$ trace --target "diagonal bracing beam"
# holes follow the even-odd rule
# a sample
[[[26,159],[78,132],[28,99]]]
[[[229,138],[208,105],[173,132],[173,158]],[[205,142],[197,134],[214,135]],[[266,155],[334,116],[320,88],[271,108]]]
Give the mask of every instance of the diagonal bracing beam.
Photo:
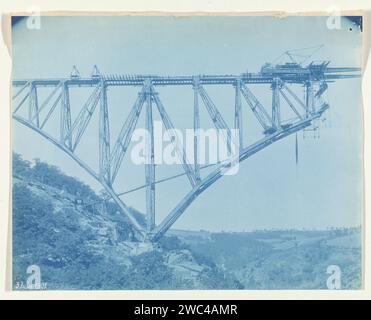
[[[297,116],[299,119],[303,119],[303,117],[295,107],[294,105],[288,97],[283,90],[280,90],[280,93],[292,110]]]
[[[266,110],[263,106],[258,100],[244,83],[241,83],[241,92],[254,114],[257,119],[264,130],[267,130],[273,126],[272,120]]]
[[[18,105],[13,112],[14,115],[18,112],[24,103],[29,97],[30,93],[30,90],[29,90],[26,95],[25,95],[21,101]]]
[[[129,115],[125,121],[121,129],[118,137],[113,149],[110,160],[111,170],[111,182],[113,183],[117,175],[125,154],[128,148],[133,132],[135,128],[146,97],[144,87],[140,93],[139,93],[135,103]]]
[[[284,83],[286,82],[281,82],[281,85],[282,89],[285,89],[298,103],[303,109],[304,110],[307,112],[308,110],[307,106],[303,103],[299,97]]]
[[[58,91],[61,88],[62,84],[63,83],[61,83],[57,85],[51,93],[52,94],[49,94],[45,100],[40,106],[37,111],[33,116],[31,120],[31,121],[35,120],[36,117],[39,117],[40,114],[48,105],[50,101]]]
[[[43,128],[50,118],[56,108],[61,100],[63,95],[63,90],[61,90],[61,91],[57,98],[52,105],[42,123],[40,126],[40,129],[44,129]]]
[[[73,121],[72,127],[68,136],[72,141],[72,151],[74,151],[77,147],[87,127],[98,104],[101,94],[102,90],[102,86],[97,86],[87,100],[81,109],[74,122]]]
[[[38,98],[37,89],[35,84],[31,82],[30,88],[29,99],[29,110],[28,108],[29,113],[28,117],[30,122],[33,122],[34,118],[36,121],[36,126],[38,127],[40,126],[39,109]]]
[[[202,85],[198,85],[198,91],[209,114],[217,130],[220,130],[221,133],[229,151],[230,151],[231,136],[231,132],[221,114],[211,99]]]
[[[196,184],[196,179],[188,160],[186,156],[186,151],[185,153],[184,147],[179,145],[179,140],[180,139],[176,138],[176,148],[175,148],[180,161],[182,162],[183,169],[187,176],[193,188]],[[174,126],[171,121],[160,99],[159,98],[157,91],[156,93],[152,88],[152,95],[155,103],[158,109],[163,122],[165,126],[166,130],[170,131],[171,135],[175,137],[177,137],[176,131]]]
[[[21,88],[19,91],[12,96],[12,100],[16,99],[24,90],[25,89],[30,85],[30,81],[27,81]]]

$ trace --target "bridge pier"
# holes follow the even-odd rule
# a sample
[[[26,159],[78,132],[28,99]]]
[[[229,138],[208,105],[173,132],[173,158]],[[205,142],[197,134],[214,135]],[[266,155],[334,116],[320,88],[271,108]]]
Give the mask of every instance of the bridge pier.
[[[146,206],[147,228],[147,232],[151,232],[155,225],[155,173],[154,150],[154,130],[153,125],[152,102],[152,86],[150,80],[147,80],[145,84],[146,104],[146,118],[145,123],[147,131],[149,134],[149,138],[147,135],[146,148],[146,161],[145,166],[146,188]]]
[[[281,128],[280,99],[280,82],[281,82],[279,78],[274,78],[274,79],[271,86],[272,92],[272,118],[273,128],[276,130],[280,130]]]

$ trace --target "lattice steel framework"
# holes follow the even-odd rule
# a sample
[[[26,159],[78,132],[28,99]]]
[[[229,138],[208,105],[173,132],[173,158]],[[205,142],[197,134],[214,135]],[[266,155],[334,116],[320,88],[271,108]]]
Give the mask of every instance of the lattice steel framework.
[[[101,75],[95,65],[91,77],[82,78],[75,67],[69,78],[59,79],[43,79],[13,80],[13,119],[40,134],[67,154],[100,183],[107,193],[129,219],[140,236],[146,240],[157,241],[176,221],[196,198],[212,184],[219,179],[228,164],[222,163],[216,165],[211,173],[205,176],[201,175],[198,150],[199,141],[196,134],[194,138],[194,157],[192,165],[181,146],[177,146],[177,154],[181,161],[183,173],[188,179],[191,189],[160,224],[156,225],[155,213],[156,193],[156,184],[162,181],[156,181],[154,156],[153,109],[157,108],[164,126],[168,130],[175,130],[174,126],[161,100],[156,88],[160,86],[187,86],[194,90],[194,113],[193,125],[195,130],[200,129],[200,101],[204,105],[216,129],[226,129],[229,133],[229,127],[206,89],[207,85],[232,86],[235,92],[235,102],[231,109],[234,114],[234,128],[240,129],[239,144],[239,161],[243,161],[276,141],[309,127],[330,107],[321,97],[328,87],[328,83],[340,79],[359,77],[359,68],[328,68],[328,62],[311,63],[307,67],[291,64],[263,67],[259,73],[245,73],[237,76],[233,75],[164,76],[128,75]],[[146,194],[146,225],[141,224],[113,187],[114,182],[121,167],[141,112],[145,112],[145,127],[151,135],[146,144],[145,184]],[[107,103],[107,89],[112,86],[130,86],[139,88],[138,95],[122,127],[114,145],[110,145],[110,123],[115,120],[109,118],[109,107]],[[76,155],[76,151],[94,113],[99,112],[99,170],[94,170]],[[245,146],[242,139],[245,122],[242,117],[244,105],[247,105],[262,128],[262,138],[250,145]],[[91,87],[92,92],[84,104],[80,106],[77,116],[73,119],[71,115],[70,88]],[[259,84],[270,84],[272,99],[270,108],[265,107],[252,92],[252,87]],[[59,138],[55,137],[44,128],[55,112],[60,112],[59,123]],[[282,98],[296,116],[288,121],[282,121]],[[42,87],[52,88],[50,94],[41,102],[38,96],[38,90]],[[303,100],[292,90],[294,85],[304,86],[306,93]],[[22,108],[27,108],[26,116],[19,115]]]

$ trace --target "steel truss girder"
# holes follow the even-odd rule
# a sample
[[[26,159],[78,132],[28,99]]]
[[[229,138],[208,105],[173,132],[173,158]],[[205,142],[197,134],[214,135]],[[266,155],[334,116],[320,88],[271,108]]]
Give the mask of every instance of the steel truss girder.
[[[59,80],[54,91],[47,97],[47,101],[38,108],[37,100],[33,97],[34,93],[31,88],[21,103],[30,98],[29,110],[31,117],[26,119],[14,114],[20,109],[18,105],[12,116],[15,120],[37,132],[57,146],[71,157],[100,183],[132,223],[138,234],[153,241],[158,240],[175,222],[194,199],[222,176],[222,172],[230,164],[221,164],[210,174],[202,179],[199,173],[200,168],[197,161],[197,152],[195,152],[195,166],[194,173],[187,159],[182,157],[183,168],[191,183],[192,189],[158,226],[155,225],[155,172],[153,130],[153,103],[155,103],[165,126],[169,130],[175,129],[151,81],[147,80],[143,86],[133,107],[121,130],[112,152],[110,153],[109,123],[107,101],[107,82],[102,78],[95,84],[96,88],[82,109],[75,122],[71,125],[71,115],[68,86],[66,82]],[[150,140],[147,151],[149,158],[145,165],[146,177],[147,227],[142,226],[113,189],[112,184],[118,172],[135,128],[144,103],[146,103],[146,127],[150,134]],[[313,120],[319,118],[327,107],[325,104],[319,111],[313,112],[305,118],[301,117],[288,97],[283,91],[284,88],[295,100],[299,100],[301,106],[307,107],[280,79],[276,79],[274,83],[277,87],[273,100],[277,101],[280,92],[298,117],[299,120],[284,127],[278,126],[281,120],[276,115],[271,118],[265,109],[246,86],[242,78],[238,78],[232,83],[235,87],[235,128],[243,130],[241,102],[241,95],[244,97],[264,129],[272,128],[274,119],[276,130],[261,140],[244,149],[240,139],[240,162],[274,142],[302,129],[310,125]],[[99,101],[100,101],[99,124],[99,172],[97,173],[77,157],[74,151]],[[229,128],[215,105],[198,79],[192,78],[194,93],[194,129],[199,128],[199,96],[200,96],[216,128],[226,130],[230,134]],[[42,128],[56,108],[59,102],[61,109],[60,128],[60,141],[47,134]],[[57,96],[41,126],[38,117],[40,113],[58,92],[58,88],[61,88],[61,93]],[[35,82],[27,82],[22,89],[34,87],[37,94]],[[224,137],[230,143],[230,137]],[[195,151],[197,148],[197,142],[195,142]],[[19,92],[14,96],[20,96]],[[36,107],[32,104],[36,102]]]
[[[115,75],[103,75],[99,74],[99,77],[93,75],[89,78],[47,79],[35,79],[34,82],[36,85],[47,86],[52,86],[61,81],[66,81],[67,84],[73,86],[97,86],[102,79],[107,86],[143,86],[149,78],[151,82],[154,86],[194,85],[194,76],[181,75],[175,76],[141,75],[127,75],[123,74]],[[296,70],[282,70],[278,73],[267,74],[263,72],[253,73],[244,73],[240,75],[198,75],[200,85],[234,85],[239,77],[244,84],[271,84],[275,77],[279,76],[284,81],[290,83],[303,84],[313,78],[313,74],[310,66],[304,68],[300,68]],[[343,79],[356,78],[360,77],[361,68],[331,68],[327,67],[320,72],[316,71],[316,81],[330,81],[336,79]],[[13,80],[13,86],[24,86],[28,80]]]
[[[28,94],[26,94],[18,105],[13,112],[14,113],[18,112],[25,102],[29,97],[31,91],[29,89],[27,93]],[[29,87],[29,84],[28,85]]]

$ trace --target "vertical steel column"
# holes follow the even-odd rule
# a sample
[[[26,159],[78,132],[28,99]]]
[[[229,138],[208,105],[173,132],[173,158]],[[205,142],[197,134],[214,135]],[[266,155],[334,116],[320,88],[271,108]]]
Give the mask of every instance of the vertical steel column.
[[[305,83],[306,93],[306,112],[307,118],[310,114],[310,113],[314,112],[314,102],[313,89],[313,85],[312,81],[308,81]]]
[[[201,181],[200,172],[200,167],[198,159],[199,147],[199,131],[200,127],[199,108],[199,95],[198,91],[199,85],[199,77],[195,77],[194,80],[193,86],[194,94],[194,169],[195,173],[196,183],[198,183]]]
[[[274,78],[272,84],[271,89],[272,87],[272,119],[273,125],[275,129],[279,129],[281,128],[280,109],[280,101],[279,96],[280,90],[280,79],[278,78]]]
[[[64,81],[62,89],[63,91],[61,105],[60,129],[60,138],[62,145],[67,146],[70,150],[72,147],[72,135],[70,134],[71,130],[71,114],[70,107],[69,94],[69,90],[67,85]]]
[[[28,113],[29,121],[32,122],[36,117],[36,126],[39,127],[40,127],[39,119],[38,104],[37,90],[35,85],[31,82],[30,86],[29,99],[29,115]]]
[[[242,118],[241,97],[241,80],[239,77],[236,81],[235,86],[235,129],[238,130],[239,138],[239,149],[242,150],[243,148],[243,129]]]
[[[110,139],[109,122],[107,100],[107,87],[102,79],[101,83],[100,98],[99,128],[99,168],[100,178],[105,181],[109,185],[111,185],[110,164]]]
[[[147,223],[147,232],[151,232],[155,226],[155,174],[154,151],[154,138],[153,125],[152,102],[152,88],[150,80],[146,80],[145,84],[146,104],[146,128],[148,135],[146,141],[146,161],[145,165],[146,187],[146,201]]]
[[[220,132],[222,133],[222,137],[227,146],[228,154],[230,154],[231,148],[231,132],[221,114],[218,109],[213,102],[202,85],[199,85],[199,88],[198,88],[200,96],[201,97],[209,115],[214,124],[215,128]]]
[[[29,102],[28,111],[28,119],[31,123],[32,122],[33,114],[33,90],[34,86],[32,82],[31,81],[28,96],[29,97],[28,104]]]

